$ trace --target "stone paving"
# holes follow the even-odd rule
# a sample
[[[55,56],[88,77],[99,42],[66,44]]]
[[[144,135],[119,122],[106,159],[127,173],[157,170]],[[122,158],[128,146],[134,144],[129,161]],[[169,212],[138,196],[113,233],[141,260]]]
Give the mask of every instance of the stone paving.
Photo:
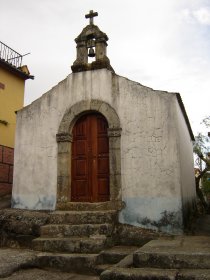
[[[70,279],[79,280],[98,280],[99,278],[98,276],[90,275],[84,275],[73,273],[68,273],[57,271],[50,271],[42,269],[32,268],[36,262],[37,258],[37,252],[21,249],[16,249],[0,248],[0,278],[7,280],[29,280],[33,279],[40,280],[72,280]]]
[[[72,273],[58,272],[52,271],[48,271],[40,269],[34,268],[35,269],[31,269],[21,270],[14,273],[10,276],[6,278],[3,279],[6,280],[26,280],[33,279],[38,280],[36,279],[43,280],[89,280],[98,280],[99,278],[98,276],[84,275]]]
[[[97,280],[100,278],[97,276],[85,275],[81,275],[73,273],[68,273],[51,271],[47,271],[39,269],[28,269],[26,270],[21,270],[14,273],[10,276],[6,278],[3,279],[6,280],[32,280],[30,279],[37,280],[83,280]]]
[[[33,264],[36,259],[36,253],[32,251],[26,250],[9,249],[5,248],[1,248],[0,251],[0,277],[2,278],[10,275],[15,271],[16,271],[22,267],[29,267]]]

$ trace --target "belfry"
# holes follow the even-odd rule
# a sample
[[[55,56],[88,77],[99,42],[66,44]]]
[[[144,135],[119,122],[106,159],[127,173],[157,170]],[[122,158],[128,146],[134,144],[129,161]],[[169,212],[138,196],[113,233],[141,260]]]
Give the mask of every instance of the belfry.
[[[78,72],[83,71],[100,69],[105,68],[114,72],[110,64],[110,62],[107,56],[107,50],[106,52],[108,38],[106,34],[101,31],[97,26],[93,24],[93,18],[99,14],[92,11],[91,12],[85,16],[90,19],[90,23],[86,26],[75,40],[77,47],[77,57],[71,68],[73,72]],[[88,63],[88,57],[95,57],[95,61]]]

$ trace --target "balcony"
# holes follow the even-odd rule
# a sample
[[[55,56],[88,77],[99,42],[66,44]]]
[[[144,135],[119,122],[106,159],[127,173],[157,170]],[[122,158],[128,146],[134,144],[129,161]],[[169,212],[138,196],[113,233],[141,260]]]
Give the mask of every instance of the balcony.
[[[8,46],[2,42],[0,40],[0,59],[6,62],[12,66],[16,68],[17,68],[21,67],[22,63],[22,60],[23,56]]]

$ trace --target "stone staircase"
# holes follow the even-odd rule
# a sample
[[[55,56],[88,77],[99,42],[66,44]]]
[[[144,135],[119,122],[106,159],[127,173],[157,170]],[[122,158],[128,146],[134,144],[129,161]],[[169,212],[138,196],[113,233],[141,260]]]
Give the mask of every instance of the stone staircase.
[[[117,217],[119,208],[109,203],[91,204],[68,203],[68,211],[60,210],[49,212],[38,212],[17,210],[11,209],[3,211],[1,217],[2,236],[4,241],[6,235],[11,242],[1,243],[5,246],[9,245],[13,248],[20,248],[23,242],[24,248],[33,249],[28,251],[28,254],[33,254],[33,259],[19,267],[33,267],[52,270],[59,270],[65,272],[77,272],[81,274],[87,274],[100,275],[100,280],[125,280],[129,279],[136,280],[142,279],[153,280],[159,279],[166,280],[210,280],[210,233],[210,223],[208,227],[209,231],[201,232],[204,236],[169,236],[164,235],[156,236],[151,232],[117,224]]]
[[[73,271],[85,273],[97,273],[95,266],[103,262],[103,258],[99,253],[109,247],[113,246],[112,236],[117,220],[118,211],[106,203],[97,203],[93,204],[85,203],[69,203],[67,208],[69,209],[68,211],[60,210],[52,212],[48,216],[48,222],[40,227],[40,237],[36,238],[32,240],[32,250],[39,251],[43,252],[38,254],[36,267],[46,267],[61,270],[67,272]]]
[[[90,211],[85,209],[83,203],[83,211],[73,210],[67,211],[56,211],[51,214],[48,219],[48,224],[41,226],[40,237],[33,240],[32,243],[32,248],[35,250],[47,252],[78,253],[97,253],[108,247],[112,246],[112,232],[113,232],[117,217],[117,210],[97,210],[97,208]],[[74,204],[77,209],[79,204]]]
[[[206,236],[183,236],[181,237],[176,237],[167,239],[153,240],[137,250],[123,263],[121,262],[116,265],[105,270],[100,276],[100,280],[128,280],[126,279],[138,280],[142,279],[147,280],[151,279],[156,280],[210,280],[210,237]]]
[[[121,204],[106,202],[104,203],[68,203],[68,205],[61,205],[60,210],[43,212],[14,209],[6,209],[1,214],[0,224],[2,227],[2,236],[1,243],[3,247],[21,248],[33,252],[35,259],[32,263],[28,264],[31,267],[44,268],[63,271],[64,272],[78,272],[84,274],[99,274],[111,266],[115,265],[129,254],[134,251],[139,247],[131,246],[114,246],[121,243],[117,233],[118,210],[122,208]],[[119,240],[115,241],[117,236]]]

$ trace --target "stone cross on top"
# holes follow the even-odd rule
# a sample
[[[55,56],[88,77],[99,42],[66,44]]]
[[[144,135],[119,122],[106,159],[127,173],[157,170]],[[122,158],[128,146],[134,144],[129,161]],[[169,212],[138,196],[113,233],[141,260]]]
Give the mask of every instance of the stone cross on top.
[[[89,14],[87,14],[86,13],[85,18],[89,18],[90,19],[90,23],[88,24],[93,25],[94,24],[93,19],[94,17],[98,16],[98,13],[97,12],[93,12],[93,10],[90,10]]]

